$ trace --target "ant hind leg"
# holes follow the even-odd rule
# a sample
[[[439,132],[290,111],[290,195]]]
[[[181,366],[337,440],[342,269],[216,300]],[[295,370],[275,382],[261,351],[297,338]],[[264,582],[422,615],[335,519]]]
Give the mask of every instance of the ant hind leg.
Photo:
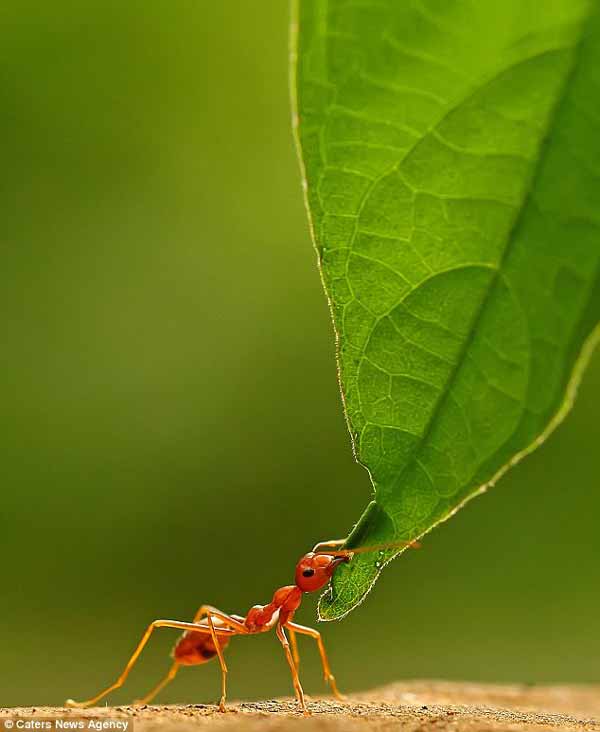
[[[165,677],[144,696],[133,703],[137,705],[149,704],[159,692],[169,684],[175,677],[180,667],[179,663],[175,660]]]
[[[65,706],[75,708],[83,708],[92,706],[113,691],[121,687],[125,681],[155,629],[162,627],[172,628],[184,631],[194,631],[198,630],[198,625],[194,623],[180,621],[166,620],[156,620],[148,626],[141,639],[117,680],[90,699],[80,702],[69,699],[65,702]],[[231,636],[236,634],[236,631],[228,628],[220,628],[216,629],[213,627],[210,633],[219,636]]]
[[[248,632],[244,623],[244,618],[236,615],[230,615],[210,605],[202,605],[198,610],[194,616],[193,622],[198,623],[206,617],[211,616],[220,620],[226,626],[239,633],[246,633]]]
[[[230,616],[215,608],[209,605],[202,605],[194,615],[193,622],[198,623],[209,614],[213,616],[217,617],[233,629],[240,630],[240,624],[243,624],[244,618],[239,616]],[[137,700],[134,704],[149,704],[162,689],[164,689],[176,676],[181,664],[175,661],[164,678],[144,696]],[[230,620],[238,621],[233,624]]]
[[[226,690],[227,677],[228,669],[224,658],[223,651],[219,643],[215,627],[213,622],[211,613],[207,613],[207,620],[213,642],[216,649],[219,661],[221,667],[222,683],[221,700],[220,698],[219,709],[221,712],[225,712]]]

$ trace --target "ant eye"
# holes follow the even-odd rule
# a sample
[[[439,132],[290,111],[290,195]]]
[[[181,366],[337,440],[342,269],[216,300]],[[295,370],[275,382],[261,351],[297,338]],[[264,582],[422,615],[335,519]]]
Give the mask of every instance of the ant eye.
[[[303,571],[302,573],[303,577],[311,577],[315,574],[315,570],[311,568],[309,568],[304,570]]]

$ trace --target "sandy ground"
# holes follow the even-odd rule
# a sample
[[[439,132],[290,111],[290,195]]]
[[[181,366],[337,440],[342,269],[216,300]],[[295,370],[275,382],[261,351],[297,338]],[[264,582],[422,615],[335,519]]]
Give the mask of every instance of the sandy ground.
[[[600,732],[600,686],[541,686],[487,685],[430,681],[415,681],[398,683],[351,696],[344,702],[311,698],[309,702],[310,718],[300,714],[295,703],[290,699],[231,703],[226,713],[220,713],[213,705],[147,706],[126,706],[81,710],[43,707],[0,709],[0,732],[4,732],[3,720],[20,716],[42,718],[63,717],[107,718],[126,717],[133,719],[135,732],[169,732],[213,729],[225,732],[236,730],[243,732],[290,730],[308,732],[331,732],[367,729],[372,731],[389,730],[452,732],[524,731],[569,730]]]

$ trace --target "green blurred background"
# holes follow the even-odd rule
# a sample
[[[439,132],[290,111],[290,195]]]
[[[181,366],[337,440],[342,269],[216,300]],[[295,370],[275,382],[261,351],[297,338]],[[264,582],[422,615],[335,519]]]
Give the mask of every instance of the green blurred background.
[[[2,621],[0,627],[0,705],[51,704],[90,695],[115,677],[147,623],[157,617],[189,618],[203,601],[240,614],[292,579],[295,562],[315,541],[345,535],[369,499],[368,474],[353,462],[337,389],[332,331],[307,228],[289,119],[287,52],[288,9],[286,0],[41,1],[9,0],[0,7],[2,186],[2,490]],[[350,691],[403,678],[436,677],[502,681],[599,681],[600,633],[598,442],[600,358],[594,358],[574,411],[551,439],[489,492],[429,536],[422,551],[409,553],[390,566],[363,606],[341,623],[322,626],[341,688]],[[229,650],[231,697],[271,697],[292,692],[285,661],[274,635],[233,642]],[[159,631],[127,685],[110,700],[127,702],[147,690],[166,669],[174,631]],[[208,703],[218,697],[218,671],[214,665],[185,670],[161,700]],[[304,641],[302,676],[309,694],[323,691],[313,642]],[[309,598],[297,619],[314,623],[314,600]]]

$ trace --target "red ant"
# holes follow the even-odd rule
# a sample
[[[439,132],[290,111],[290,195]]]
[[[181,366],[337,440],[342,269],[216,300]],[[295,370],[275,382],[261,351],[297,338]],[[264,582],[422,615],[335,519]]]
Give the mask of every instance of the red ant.
[[[301,602],[303,593],[319,591],[329,582],[338,566],[349,562],[355,554],[405,546],[418,547],[417,541],[392,543],[354,549],[337,549],[347,540],[338,540],[319,543],[297,563],[295,574],[295,584],[276,589],[270,604],[253,606],[245,617],[227,614],[209,605],[200,606],[192,622],[168,620],[156,620],[149,625],[121,674],[114,683],[93,697],[83,702],[66,701],[66,706],[81,708],[91,706],[114,690],[122,686],[153,632],[156,628],[167,627],[184,631],[173,651],[173,664],[165,677],[144,697],[136,702],[142,704],[150,702],[176,675],[180,667],[204,664],[217,656],[221,667],[222,691],[219,707],[220,711],[225,711],[227,667],[222,653],[234,635],[248,635],[266,632],[275,628],[275,632],[283,647],[291,672],[296,697],[304,713],[309,714],[298,674],[299,657],[296,637],[297,633],[309,636],[316,640],[321,659],[325,682],[329,684],[334,695],[339,699],[343,698],[338,689],[330,667],[320,632],[291,621]],[[286,635],[285,629],[289,631],[291,647]]]

